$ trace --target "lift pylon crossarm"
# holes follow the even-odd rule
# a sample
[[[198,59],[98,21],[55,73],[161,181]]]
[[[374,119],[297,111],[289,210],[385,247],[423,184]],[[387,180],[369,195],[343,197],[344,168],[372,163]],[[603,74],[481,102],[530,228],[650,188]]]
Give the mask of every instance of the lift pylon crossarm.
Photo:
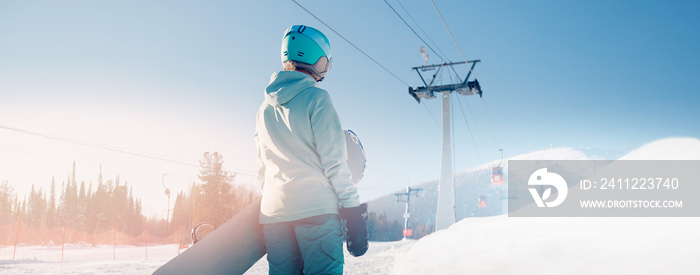
[[[419,104],[421,99],[431,99],[436,97],[435,92],[446,92],[456,91],[462,95],[473,95],[477,94],[481,97],[483,93],[479,83],[476,79],[473,81],[468,81],[476,64],[480,62],[480,60],[471,60],[473,61],[461,62],[454,62],[430,65],[415,67],[411,68],[416,71],[425,86],[414,88],[409,86],[409,93]],[[435,81],[438,74],[443,67],[463,64],[467,64],[471,62],[471,67],[466,77],[463,82],[457,84],[453,84],[434,86],[432,85]],[[439,68],[433,75],[429,84],[420,72],[435,68]]]
[[[424,189],[420,188],[413,188],[407,187],[406,191],[402,193],[394,193],[397,199],[397,202],[405,202],[410,200],[410,196],[412,195],[417,196],[417,192],[418,193]],[[404,196],[406,197],[406,200],[403,200]]]
[[[462,95],[473,95],[477,94],[481,97],[483,93],[480,86],[479,82],[476,80],[473,81],[469,81],[465,84],[452,84],[436,86],[426,87],[416,87],[418,88],[409,87],[409,94],[420,103],[420,98],[429,99],[435,98],[435,92],[445,92],[456,91]]]
[[[463,83],[461,84],[467,84],[468,82],[468,80],[471,75],[474,68],[476,64],[476,62],[474,62],[471,67],[469,72],[467,74],[466,78],[465,78]]]
[[[445,63],[440,64],[426,65],[417,67],[413,67],[410,69],[416,70],[421,69],[429,69],[442,66],[447,66],[458,65],[468,63],[478,63],[482,61],[480,60],[472,60],[470,61],[465,62],[463,61],[459,62],[455,62]]]

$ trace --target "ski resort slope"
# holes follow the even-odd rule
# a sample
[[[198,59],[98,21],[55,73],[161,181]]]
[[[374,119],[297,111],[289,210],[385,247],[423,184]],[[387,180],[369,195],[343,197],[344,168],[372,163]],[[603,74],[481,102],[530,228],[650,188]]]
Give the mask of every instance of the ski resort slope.
[[[66,257],[61,261],[61,246],[18,246],[16,253],[16,259],[12,260],[14,251],[13,247],[0,247],[0,274],[59,274],[63,275],[94,274],[104,275],[109,274],[119,275],[128,274],[151,274],[158,268],[177,255],[177,247],[172,244],[169,245],[157,245],[148,247],[148,259],[145,258],[146,252],[144,247],[130,246],[117,246],[115,252],[111,246],[67,245],[64,252]],[[408,250],[416,242],[412,240],[393,242],[372,242],[366,255],[355,258],[345,252],[345,274],[391,274],[397,257]],[[268,263],[264,257],[244,274],[249,275],[259,275],[268,274]],[[117,260],[112,260],[115,255]]]
[[[700,219],[696,218],[511,218],[499,216],[486,218],[470,218],[455,224],[446,230],[435,233],[421,239],[406,253],[398,257],[394,269],[394,274],[697,274],[700,264],[697,260],[700,255]]]
[[[700,233],[700,218],[511,218],[503,216],[464,219],[445,230],[436,232],[419,240],[405,253],[398,255],[393,274],[697,274],[700,269]],[[626,160],[700,160],[700,140],[692,138],[668,138],[649,143],[620,158]]]
[[[81,245],[66,245],[63,252],[65,258],[61,259],[62,251],[61,245],[41,246],[25,246],[20,244],[15,252],[12,246],[0,247],[0,274],[59,274],[63,275],[94,274],[150,274],[163,264],[177,255],[177,246],[173,244],[169,245],[159,245],[149,246],[147,252],[144,246],[119,246],[115,247],[104,245],[99,246]],[[13,260],[13,254],[15,254],[15,260]]]
[[[366,255],[356,258],[345,253],[345,274],[699,274],[700,260],[700,218],[519,218],[502,216],[466,218],[446,229],[436,232],[417,241],[409,240],[394,242],[372,242]],[[178,254],[175,245],[150,246],[146,260],[144,247],[120,246],[114,252],[112,246],[66,246],[65,260],[61,260],[61,246],[20,246],[16,250],[16,260],[12,260],[13,247],[0,247],[0,274],[149,274]],[[700,140],[692,138],[668,138],[647,144],[620,158],[632,160],[649,159],[700,159]],[[556,148],[514,157],[510,159],[591,159],[590,155],[571,148]],[[263,258],[244,274],[268,274],[267,261]],[[486,164],[482,169],[489,169],[493,164]]]
[[[693,138],[666,138],[645,145],[635,150],[620,158],[620,160],[700,160],[700,140]]]
[[[353,257],[346,250],[344,256],[345,265],[344,268],[344,274],[348,275],[373,274],[392,274],[397,257],[407,252],[413,245],[417,241],[411,240],[404,240],[395,242],[370,242],[370,247],[366,254],[360,257]],[[264,275],[269,274],[268,263],[265,256],[245,273],[245,275]],[[436,273],[426,273],[429,274],[438,274]]]

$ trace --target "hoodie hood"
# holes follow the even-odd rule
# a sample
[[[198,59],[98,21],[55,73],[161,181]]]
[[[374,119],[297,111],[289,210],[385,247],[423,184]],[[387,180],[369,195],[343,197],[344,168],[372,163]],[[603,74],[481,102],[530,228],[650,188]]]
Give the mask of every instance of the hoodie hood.
[[[310,76],[304,73],[296,71],[280,71],[273,74],[269,83],[265,91],[265,102],[274,107],[287,103],[303,90],[310,87],[318,87],[316,81]]]

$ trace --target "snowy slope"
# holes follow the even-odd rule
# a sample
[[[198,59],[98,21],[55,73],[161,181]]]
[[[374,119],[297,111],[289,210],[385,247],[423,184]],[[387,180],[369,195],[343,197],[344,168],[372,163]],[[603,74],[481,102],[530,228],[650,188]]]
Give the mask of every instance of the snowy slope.
[[[696,274],[700,268],[700,233],[700,218],[509,218],[505,216],[465,219],[444,230],[432,234],[421,239],[405,253],[398,255],[394,274],[610,274]],[[700,140],[689,138],[669,138],[647,144],[620,159],[700,159]]]
[[[16,260],[12,260],[14,247],[0,247],[0,274],[136,274],[150,274],[167,261],[177,255],[177,247],[173,245],[167,245],[149,246],[147,253],[145,247],[127,246],[117,246],[115,250],[110,246],[99,246],[95,247],[78,245],[66,245],[63,260],[61,258],[62,253],[61,246],[18,246],[15,256]],[[145,258],[148,252],[148,259]]]
[[[693,138],[666,138],[649,143],[639,148],[620,158],[620,160],[700,160],[700,140]]]
[[[366,254],[360,257],[353,257],[346,250],[344,257],[345,264],[344,269],[344,274],[348,275],[357,274],[391,274],[394,268],[396,258],[410,249],[416,241],[410,240],[404,241],[390,242],[370,242],[370,247]],[[248,275],[262,275],[269,274],[268,262],[264,257],[259,261],[244,274]]]
[[[366,255],[358,259],[346,254],[345,274],[697,274],[700,266],[700,218],[510,218],[502,216],[466,218],[447,229],[436,232],[417,241],[372,242]],[[116,261],[111,246],[88,247],[80,246],[66,246],[66,260],[60,260],[61,247],[57,246],[39,247],[18,246],[16,260],[12,260],[13,247],[0,247],[0,274],[149,274],[178,254],[174,244],[148,247],[148,259],[145,259],[145,247],[116,247]],[[700,159],[700,139],[663,139],[646,145],[621,158],[623,159]],[[591,157],[584,149],[558,148],[517,156],[510,159],[586,159]],[[245,274],[267,274],[267,262],[263,259]],[[465,175],[480,171],[489,171],[491,163],[458,174]]]
[[[16,253],[16,260],[11,260],[14,252],[13,247],[0,247],[0,274],[102,274],[151,274],[159,267],[177,255],[177,247],[173,245],[148,246],[148,259],[146,259],[146,252],[144,247],[127,246],[118,246],[114,252],[112,246],[101,246],[95,247],[70,245],[65,248],[65,259],[61,261],[61,246],[19,246]],[[407,241],[378,243],[372,242],[366,255],[356,258],[345,252],[345,274],[391,274],[398,254],[405,253],[416,241]],[[268,263],[264,257],[249,270],[246,275],[257,275],[268,274]],[[117,259],[113,261],[113,252]]]
[[[480,217],[501,215],[506,213],[508,207],[502,202],[507,192],[504,186],[492,186],[490,182],[491,178],[491,168],[499,164],[500,160],[496,160],[455,174],[456,215],[458,220],[469,217]],[[432,228],[435,220],[438,180],[434,180],[411,187],[424,189],[416,197],[411,198],[409,227],[419,231],[425,224],[427,228]],[[504,161],[504,173],[507,173],[507,160],[583,160],[592,159],[583,150],[572,148],[555,148],[542,150],[519,155],[508,158]],[[396,198],[392,193],[369,202],[369,212],[378,215],[385,214],[388,220],[396,220],[403,226],[403,215],[405,211],[405,203],[397,203]],[[480,195],[485,195],[490,207],[480,208],[477,205]],[[397,192],[404,192],[404,190],[397,190]]]
[[[697,260],[700,255],[700,219],[696,218],[511,218],[499,216],[466,219],[445,230],[434,233],[421,239],[405,255],[400,255],[395,266],[395,274],[697,274],[700,264]]]

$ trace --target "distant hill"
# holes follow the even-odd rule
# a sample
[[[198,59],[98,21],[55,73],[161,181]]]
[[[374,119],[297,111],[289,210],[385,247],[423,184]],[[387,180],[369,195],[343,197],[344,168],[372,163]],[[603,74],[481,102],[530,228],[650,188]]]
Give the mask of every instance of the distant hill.
[[[506,186],[493,186],[490,181],[492,167],[497,166],[500,161],[493,161],[473,168],[462,171],[455,174],[455,212],[457,221],[469,217],[480,217],[500,215],[507,213],[507,206],[505,202],[508,191]],[[378,198],[369,202],[370,218],[377,219],[382,218],[381,225],[371,224],[370,238],[377,241],[388,241],[400,239],[404,221],[405,202],[397,202],[396,196],[392,193]],[[409,227],[414,229],[414,238],[419,238],[432,232],[435,226],[435,218],[437,210],[437,201],[438,179],[412,186],[411,188],[422,188],[417,197],[411,197]],[[542,150],[510,157],[504,160],[504,173],[507,181],[507,160],[577,160],[600,159],[615,159],[623,154],[622,152],[610,150],[593,150],[589,148],[576,149],[567,147]],[[488,206],[482,208],[478,207],[479,196],[485,196]],[[387,234],[381,230],[391,230],[394,234]],[[397,223],[400,228],[396,234]],[[398,190],[395,192],[403,192],[406,190]]]
[[[512,218],[500,216],[461,220],[450,227],[417,241],[408,251],[398,255],[394,270],[396,274],[523,274],[543,273],[548,274],[695,274],[700,267],[697,260],[698,254],[700,219],[683,217],[638,217],[616,218],[603,217],[559,218],[540,217],[536,218]],[[649,143],[619,158],[623,160],[700,160],[700,140],[693,138],[668,138]]]
[[[639,148],[619,158],[621,160],[700,160],[700,140],[693,138],[666,138],[646,144]]]

